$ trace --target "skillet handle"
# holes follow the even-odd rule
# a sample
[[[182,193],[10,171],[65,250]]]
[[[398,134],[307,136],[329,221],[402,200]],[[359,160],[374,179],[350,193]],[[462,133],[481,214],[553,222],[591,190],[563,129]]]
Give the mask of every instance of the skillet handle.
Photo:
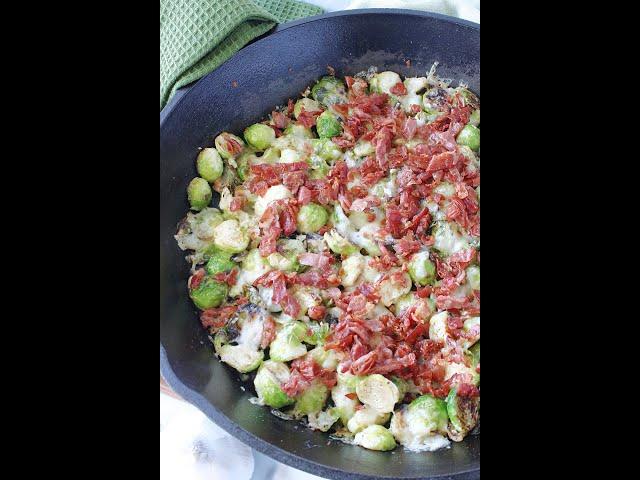
[[[168,395],[179,400],[183,400],[177,393],[172,390],[170,386],[166,383],[164,379],[160,375],[160,392]]]

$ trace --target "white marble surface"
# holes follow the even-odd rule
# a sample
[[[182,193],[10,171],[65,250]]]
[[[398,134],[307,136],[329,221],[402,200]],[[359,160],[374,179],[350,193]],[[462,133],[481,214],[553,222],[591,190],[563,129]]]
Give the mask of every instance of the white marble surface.
[[[317,477],[274,461],[250,448],[223,431],[192,405],[160,393],[160,480],[322,480]],[[307,0],[308,2],[319,6],[328,11],[332,11],[365,8],[404,8],[430,11],[460,17],[480,24],[480,0]]]

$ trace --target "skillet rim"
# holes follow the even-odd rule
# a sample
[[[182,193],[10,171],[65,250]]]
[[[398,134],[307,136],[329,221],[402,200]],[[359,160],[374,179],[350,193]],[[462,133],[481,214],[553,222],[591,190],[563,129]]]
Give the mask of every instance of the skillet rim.
[[[392,479],[401,480],[425,480],[430,479],[449,480],[469,480],[479,478],[480,466],[452,474],[446,474],[424,477],[373,476],[361,473],[346,472],[327,464],[319,463],[286,450],[255,435],[243,428],[217,409],[212,403],[199,393],[186,386],[175,374],[169,362],[165,348],[160,340],[160,373],[169,386],[187,402],[195,406],[222,429],[252,448],[284,464],[312,474],[334,479],[357,480]],[[471,21],[432,12],[402,9],[374,8],[376,9],[359,9],[338,11],[307,17],[277,25],[264,36],[243,48],[231,57],[228,61],[247,50],[258,48],[262,40],[293,27],[334,17],[380,15],[391,15],[410,16],[436,19],[480,32],[480,25]],[[214,72],[211,72],[184,89],[189,88],[175,103],[169,102],[160,113],[160,127],[162,136],[162,127],[174,113],[176,107],[193,93],[194,88]]]

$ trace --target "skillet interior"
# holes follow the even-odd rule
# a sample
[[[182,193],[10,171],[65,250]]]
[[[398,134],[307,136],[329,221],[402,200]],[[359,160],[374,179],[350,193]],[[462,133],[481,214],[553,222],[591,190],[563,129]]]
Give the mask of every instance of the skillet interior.
[[[199,147],[212,145],[215,135],[224,130],[239,133],[248,125],[262,119],[276,105],[285,103],[326,72],[326,66],[331,65],[339,76],[353,74],[372,66],[410,76],[424,75],[434,61],[439,60],[438,75],[467,82],[472,90],[480,94],[479,25],[443,16],[412,11],[376,9],[334,13],[302,20],[278,27],[274,33],[246,47],[219,68],[197,83],[161,122],[160,149],[160,344],[161,373],[176,392],[195,405],[227,431],[258,450],[294,467],[325,477],[345,479],[382,478],[426,478],[433,477],[478,478],[480,461],[479,436],[471,436],[450,448],[431,453],[411,453],[399,448],[391,452],[375,452],[329,440],[328,435],[306,429],[296,422],[284,421],[270,414],[268,408],[255,406],[247,401],[254,395],[250,383],[242,384],[238,373],[217,361],[212,355],[212,347],[199,323],[196,311],[187,294],[188,265],[173,238],[177,224],[188,209],[185,192],[188,182],[196,175],[194,161]]]

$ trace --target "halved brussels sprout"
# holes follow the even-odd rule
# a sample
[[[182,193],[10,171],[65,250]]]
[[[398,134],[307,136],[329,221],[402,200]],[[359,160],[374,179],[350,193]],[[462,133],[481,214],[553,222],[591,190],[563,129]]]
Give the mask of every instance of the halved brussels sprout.
[[[329,350],[325,350],[322,346],[318,346],[307,353],[313,360],[322,368],[326,370],[336,370],[339,360],[338,355],[334,349]],[[323,323],[319,325],[326,325],[328,328],[328,325]]]
[[[336,115],[331,112],[327,110],[320,115],[317,119],[316,124],[316,129],[320,138],[330,138],[338,136],[342,133],[342,126],[338,119]]]
[[[237,265],[231,259],[231,254],[217,249],[215,249],[210,255],[208,261],[206,265],[206,270],[209,275],[214,275],[218,273],[225,272],[229,271]]]
[[[352,388],[348,385],[342,384],[338,380],[338,384],[331,390],[331,396],[335,406],[336,412],[345,428],[348,424],[348,421],[356,414],[356,408],[360,403],[355,394],[355,384]]]
[[[352,255],[358,251],[357,247],[352,244],[337,232],[336,229],[332,229],[324,234],[324,239],[331,251],[338,254],[345,255]]]
[[[270,147],[265,150],[262,156],[258,157],[260,163],[275,163],[280,160],[281,150],[275,147]]]
[[[241,373],[247,373],[252,371],[259,367],[264,357],[264,352],[260,350],[251,349],[248,345],[232,345],[224,343],[224,334],[218,333],[214,340],[215,351],[219,355],[222,362],[226,363]]]
[[[357,253],[350,256],[342,261],[340,273],[341,273],[341,284],[345,287],[353,286],[363,271],[365,266],[365,258],[361,254]]]
[[[467,268],[466,271],[467,280],[469,284],[473,290],[480,290],[480,267],[473,265]]]
[[[430,395],[424,395],[415,399],[412,403],[401,408],[394,413],[390,423],[390,430],[396,439],[402,444],[412,449],[433,451],[450,443],[440,434],[447,434],[448,420],[447,411],[445,402]]]
[[[258,123],[246,128],[244,131],[244,137],[250,145],[258,150],[264,150],[270,146],[276,138],[275,131],[267,125]]]
[[[221,157],[227,159],[234,158],[243,152],[245,145],[244,141],[239,137],[224,131],[214,139],[215,147]]]
[[[215,148],[204,148],[198,155],[196,163],[198,174],[207,181],[211,183],[218,179],[223,174],[224,165],[221,156]]]
[[[421,251],[413,255],[408,265],[409,274],[416,285],[424,286],[428,284],[432,284],[435,280],[436,276],[436,265],[430,260],[428,251]]]
[[[354,443],[370,450],[383,451],[393,450],[396,446],[395,440],[391,432],[387,429],[380,425],[371,425],[355,435]]]
[[[390,417],[390,412],[380,412],[369,406],[356,410],[347,423],[347,427],[350,432],[356,433],[371,425],[378,424],[380,425],[386,423]]]
[[[310,428],[324,432],[328,431],[335,422],[340,418],[336,408],[331,408],[325,411],[313,412],[308,414],[308,424]]]
[[[397,83],[401,83],[401,78],[397,73],[390,71],[385,71],[377,74],[370,80],[369,84],[371,92],[378,93],[383,93],[390,94],[391,88],[395,86]]]
[[[319,102],[309,98],[300,98],[295,104],[294,107],[294,115],[297,120],[303,108],[306,112],[318,111],[322,111],[323,109]]]
[[[198,177],[192,179],[187,188],[188,199],[192,210],[199,211],[205,208],[210,204],[212,197],[212,191],[210,185],[204,178]]]
[[[325,225],[328,220],[328,212],[321,206],[314,203],[309,203],[302,206],[299,211],[297,217],[297,230],[302,233],[309,233],[318,231],[321,227]]]
[[[307,335],[307,328],[304,323],[296,321],[284,325],[277,333],[275,338],[270,345],[269,350],[270,358],[275,361],[286,362],[305,355],[307,352],[306,346],[301,342]]]
[[[189,293],[192,300],[197,307],[202,310],[218,307],[225,299],[228,292],[227,284],[216,281],[213,277],[205,277],[195,289],[191,289]]]
[[[291,192],[288,188],[283,185],[275,185],[268,189],[264,196],[258,197],[254,205],[254,211],[256,215],[258,220],[264,213],[271,202],[278,200],[289,198],[293,196]]]
[[[379,412],[384,413],[392,412],[396,403],[401,399],[398,387],[393,382],[382,375],[378,374],[373,374],[361,379],[356,386],[356,392],[358,397],[361,402]]]
[[[215,238],[214,241],[215,246],[222,250],[232,253],[239,253],[243,251],[248,247],[250,239],[246,232],[242,230],[237,220],[230,219],[221,223],[215,228],[214,233]]]
[[[330,161],[339,159],[342,155],[342,152],[339,147],[328,138],[322,138],[318,139],[311,140],[311,144],[314,149],[314,153],[324,160]]]
[[[294,403],[296,400],[290,397],[281,389],[281,385],[288,380],[290,373],[288,366],[286,364],[270,360],[263,362],[254,379],[254,385],[259,398],[265,404],[274,408],[280,408]]]
[[[220,211],[214,208],[206,208],[193,216],[193,231],[197,237],[203,240],[212,240],[214,237],[214,228],[221,223],[224,219]]]
[[[422,395],[411,402],[407,408],[408,412],[412,418],[423,423],[429,431],[436,432],[446,432],[448,418],[446,409],[446,405],[444,401],[429,395]]]
[[[290,123],[284,131],[284,134],[300,138],[313,139],[314,137],[312,130],[300,124]]]
[[[347,98],[346,89],[342,80],[332,76],[324,76],[312,87],[311,94],[314,99],[327,107],[336,104],[347,103]]]
[[[468,241],[463,236],[457,223],[444,221],[437,221],[433,228],[434,243],[433,248],[442,254],[442,256],[448,256],[462,250],[468,249],[470,246]]]
[[[446,403],[447,413],[450,421],[450,425],[448,433],[450,438],[455,441],[462,441],[468,432],[472,430],[476,425],[478,420],[480,399],[479,397],[462,397],[457,395],[457,387],[453,387],[450,391],[446,399]]]
[[[370,223],[360,228],[358,232],[353,233],[348,237],[352,242],[361,248],[364,248],[369,255],[378,256],[382,254],[382,253],[376,241],[376,236],[378,233],[380,227],[374,223]]]
[[[480,109],[478,109],[471,113],[469,120],[469,124],[474,126],[477,127],[480,125]]]
[[[441,312],[437,313],[431,317],[430,321],[429,332],[429,339],[437,341],[444,342],[447,336],[447,327],[448,313],[446,310]]]
[[[237,166],[237,173],[240,180],[245,181],[249,177],[251,165],[255,163],[264,163],[267,161],[263,160],[264,155],[258,159],[253,149],[248,149],[241,154],[240,154],[236,160]]]
[[[408,274],[396,272],[388,277],[380,283],[378,292],[380,296],[380,300],[384,306],[388,307],[397,301],[401,297],[406,294],[411,290],[412,283],[411,278]]]
[[[300,240],[294,239],[282,239],[277,241],[277,247],[278,251],[271,254],[267,257],[267,261],[272,268],[284,271],[295,271],[299,269],[300,265],[298,261],[298,255],[305,252],[304,244]]]
[[[468,123],[460,132],[456,138],[458,144],[467,146],[474,151],[478,151],[480,147],[480,129]]]
[[[322,383],[316,382],[313,383],[297,397],[293,413],[297,417],[319,412],[323,409],[329,394],[329,389]]]

